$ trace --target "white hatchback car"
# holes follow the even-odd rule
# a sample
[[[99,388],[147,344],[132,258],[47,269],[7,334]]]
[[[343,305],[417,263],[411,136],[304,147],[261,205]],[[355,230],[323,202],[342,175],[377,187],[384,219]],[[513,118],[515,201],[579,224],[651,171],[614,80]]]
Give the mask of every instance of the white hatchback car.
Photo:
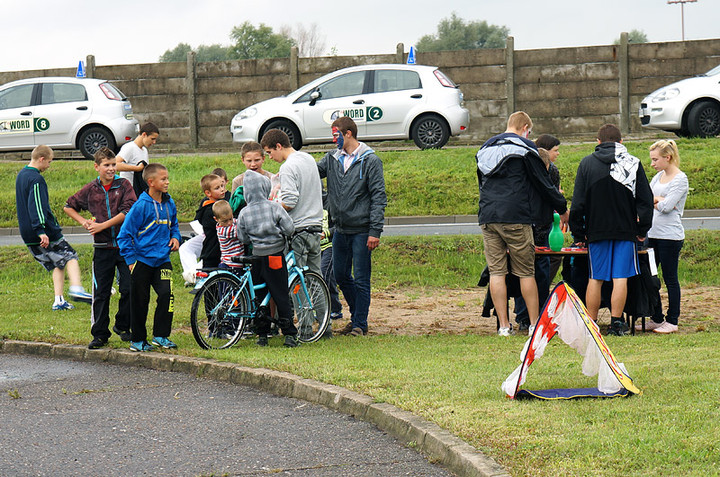
[[[673,132],[680,136],[714,137],[720,134],[720,65],[704,74],[682,80],[659,89],[644,98],[640,106],[639,115],[643,126],[649,128],[655,128]]]
[[[439,148],[445,145],[450,136],[459,134],[469,126],[469,112],[463,106],[463,95],[459,88],[435,66],[388,64],[358,66],[339,70],[317,79],[287,95],[260,102],[240,111],[232,120],[230,128],[234,142],[258,141],[268,129],[278,128],[287,133],[295,150],[307,144],[332,142],[331,123],[339,116],[350,116],[358,125],[358,139],[365,140],[412,139],[419,148]]]
[[[79,149],[86,158],[90,159],[97,150],[104,146],[116,151],[118,147],[135,137],[139,131],[138,121],[134,119],[131,104],[119,89],[105,80],[88,78],[56,77],[43,77],[19,80],[0,86],[0,150],[31,150],[37,145],[43,144],[59,149]]]

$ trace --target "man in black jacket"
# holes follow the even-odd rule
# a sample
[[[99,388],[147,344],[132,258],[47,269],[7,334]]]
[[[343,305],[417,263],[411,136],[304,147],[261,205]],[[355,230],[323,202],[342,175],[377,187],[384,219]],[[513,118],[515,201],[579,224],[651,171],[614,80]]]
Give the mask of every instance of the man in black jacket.
[[[478,219],[482,229],[486,259],[490,275],[489,287],[500,324],[498,335],[509,336],[510,330],[507,309],[507,291],[505,279],[508,271],[507,260],[509,255],[512,274],[519,278],[522,296],[526,303],[531,325],[528,333],[532,335],[538,318],[539,306],[537,286],[534,276],[534,247],[532,224],[545,224],[551,222],[553,210],[561,214],[561,221],[566,222],[568,217],[566,200],[552,183],[545,166],[534,143],[527,139],[532,128],[532,121],[525,112],[519,111],[509,116],[506,132],[489,139],[476,154],[480,198]]]
[[[587,244],[590,264],[590,272],[586,295],[586,306],[591,317],[596,321],[601,301],[601,290],[603,281],[613,281],[613,289],[611,299],[611,323],[609,334],[620,336],[628,334],[629,330],[622,317],[627,294],[627,278],[639,274],[636,246],[636,240],[643,240],[652,223],[653,209],[653,195],[640,160],[629,154],[623,145],[620,131],[615,125],[605,124],[598,132],[598,144],[594,153],[584,158],[578,167],[570,215],[570,228],[576,242]]]
[[[331,125],[337,149],[327,153],[317,164],[320,177],[327,178],[328,212],[333,217],[335,228],[332,243],[335,280],[347,302],[352,319],[339,333],[355,336],[367,335],[368,329],[368,315],[371,299],[370,288],[372,251],[379,245],[384,223],[384,212],[387,202],[382,161],[369,146],[357,140],[357,126],[350,117],[339,117]]]

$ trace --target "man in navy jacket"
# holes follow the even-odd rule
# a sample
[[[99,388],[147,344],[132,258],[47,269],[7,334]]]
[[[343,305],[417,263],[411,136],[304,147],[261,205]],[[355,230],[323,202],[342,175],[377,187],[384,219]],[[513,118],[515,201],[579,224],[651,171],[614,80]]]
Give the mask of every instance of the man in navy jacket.
[[[509,116],[506,132],[491,138],[483,145],[476,155],[480,197],[478,216],[483,235],[486,260],[490,274],[490,291],[500,323],[498,335],[509,336],[510,330],[507,309],[507,291],[505,279],[508,272],[507,260],[510,259],[511,273],[519,278],[522,296],[526,303],[531,324],[529,334],[533,333],[539,312],[538,292],[534,276],[534,247],[532,224],[543,224],[551,222],[553,210],[558,210],[564,223],[568,217],[566,200],[552,183],[546,168],[533,142],[527,139],[532,128],[532,120],[525,112],[519,111]]]

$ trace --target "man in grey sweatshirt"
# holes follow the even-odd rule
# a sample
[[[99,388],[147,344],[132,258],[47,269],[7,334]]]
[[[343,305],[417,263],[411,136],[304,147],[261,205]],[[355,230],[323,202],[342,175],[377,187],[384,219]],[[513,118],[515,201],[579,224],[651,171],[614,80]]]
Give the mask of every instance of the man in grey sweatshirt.
[[[278,174],[281,182],[280,197],[282,205],[291,217],[295,228],[295,234],[292,241],[292,245],[298,265],[307,266],[310,270],[321,274],[321,238],[323,213],[322,200],[322,185],[315,160],[309,154],[297,151],[293,148],[287,135],[278,129],[271,129],[264,134],[260,143],[272,159],[281,164]]]

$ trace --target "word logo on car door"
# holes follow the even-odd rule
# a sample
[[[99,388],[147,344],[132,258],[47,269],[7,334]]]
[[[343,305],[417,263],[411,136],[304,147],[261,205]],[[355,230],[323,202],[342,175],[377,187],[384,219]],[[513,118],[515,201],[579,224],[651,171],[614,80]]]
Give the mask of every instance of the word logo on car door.
[[[350,108],[342,110],[329,110],[324,112],[323,119],[327,124],[331,124],[337,118],[345,116],[351,118],[357,123],[376,121],[382,118],[383,112],[381,108],[372,106],[369,106],[364,108]]]

